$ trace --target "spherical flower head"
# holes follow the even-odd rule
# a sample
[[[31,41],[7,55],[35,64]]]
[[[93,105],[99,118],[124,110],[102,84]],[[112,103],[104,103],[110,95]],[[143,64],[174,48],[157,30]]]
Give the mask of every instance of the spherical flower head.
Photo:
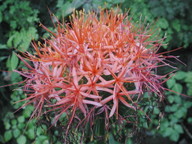
[[[164,61],[165,58],[157,52],[161,44],[162,39],[158,39],[153,35],[153,31],[144,25],[132,22],[131,18],[126,14],[120,14],[112,10],[107,11],[102,11],[98,14],[92,12],[86,13],[82,11],[78,12],[74,12],[70,18],[70,22],[62,24],[58,21],[56,28],[57,32],[52,32],[43,25],[42,27],[53,35],[49,38],[44,40],[43,44],[36,44],[34,41],[33,45],[35,52],[31,54],[27,52],[24,54],[30,64],[25,61],[23,57],[19,56],[28,68],[19,73],[27,78],[24,89],[28,93],[28,97],[24,100],[30,100],[27,104],[34,103],[35,109],[32,116],[41,116],[43,108],[51,108],[47,111],[55,111],[55,116],[54,123],[58,120],[62,113],[70,115],[69,126],[75,117],[80,121],[88,117],[95,112],[100,113],[105,112],[107,118],[116,117],[117,119],[120,115],[119,112],[120,106],[135,112],[139,107],[138,103],[145,92],[152,92],[159,96],[162,101],[164,89],[162,85],[164,76],[157,75],[156,72],[157,67],[168,65]],[[84,118],[78,116],[83,113]]]

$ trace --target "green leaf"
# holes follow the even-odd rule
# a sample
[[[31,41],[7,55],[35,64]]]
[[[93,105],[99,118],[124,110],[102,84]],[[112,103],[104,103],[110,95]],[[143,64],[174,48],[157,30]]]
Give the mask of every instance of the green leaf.
[[[36,119],[31,119],[29,123],[28,124],[28,128],[31,129],[35,128]]]
[[[174,116],[176,115],[173,114],[169,114],[169,121],[170,125],[175,125],[177,122],[178,124],[178,122],[180,119]]]
[[[185,101],[184,106],[184,107],[188,108],[192,107],[192,102],[189,101]]]
[[[129,138],[126,143],[127,144],[133,144],[132,140],[130,139],[132,138]]]
[[[38,127],[36,133],[38,136],[43,133],[43,131],[41,127]]]
[[[18,48],[23,51],[26,51],[29,47],[30,43],[32,39],[37,39],[38,38],[37,31],[34,27],[29,27],[28,30],[23,31],[22,43],[20,44]]]
[[[6,57],[8,56],[1,56],[0,58],[0,62],[8,58]]]
[[[25,120],[24,116],[20,116],[19,115],[18,120],[19,123],[23,123]]]
[[[43,124],[42,126],[41,124],[41,127],[44,131],[47,130],[47,126]]]
[[[174,128],[178,133],[183,133],[183,128],[180,126],[182,125],[176,124],[175,123]]]
[[[19,60],[15,53],[13,51],[12,54],[10,61],[11,66],[11,70],[12,70],[16,69],[18,64]]]
[[[109,144],[119,144],[117,141],[116,142],[112,134],[110,134],[109,137]]]
[[[12,131],[10,130],[6,131],[4,134],[4,138],[5,142],[7,142],[12,139]]]
[[[192,72],[188,72],[186,76],[185,81],[187,83],[191,83],[192,81]]]
[[[174,91],[179,93],[178,96],[181,92],[182,93],[183,88],[181,84],[178,83],[174,84],[174,85],[172,89]]]
[[[177,104],[173,104],[175,105],[170,106],[170,111],[173,112],[177,111],[179,106]]]
[[[55,137],[56,136],[60,135],[59,134],[59,133],[56,129],[54,132]]]
[[[49,144],[49,140],[44,140],[42,144]]]
[[[189,117],[187,120],[188,123],[192,124],[192,117]]]
[[[175,79],[180,80],[184,79],[186,76],[186,72],[180,71],[178,71],[174,77]]]
[[[31,105],[27,105],[29,106],[26,106],[23,112],[23,116],[26,118],[29,118],[30,117],[32,112],[34,109],[35,108]]]
[[[61,13],[59,13],[59,10],[57,15],[60,17],[62,16],[63,17],[68,16],[66,15],[70,14],[70,11],[68,14],[67,11],[68,7],[72,6],[70,5],[72,4],[68,1],[64,3],[64,1],[60,0],[58,0],[58,2],[56,6],[58,8],[63,12]]]
[[[143,96],[145,98],[149,98],[149,93],[145,92]]]
[[[13,20],[11,21],[10,22],[10,26],[12,29],[16,29],[17,25],[17,22]]]
[[[175,79],[172,78],[170,79],[166,82],[169,89],[170,88],[171,89],[175,84],[176,83]]]
[[[10,48],[14,47],[13,44],[13,39],[15,38],[15,34],[12,34],[9,38],[7,42],[7,47]]]
[[[33,140],[35,137],[35,133],[34,128],[30,128],[27,132],[27,137],[28,135],[29,139]]]
[[[143,127],[145,128],[149,128],[148,123],[147,122],[143,122]]]
[[[168,128],[170,123],[165,119],[164,118],[161,122],[161,124],[160,131],[163,132],[164,132],[165,129],[167,129],[167,126]]]
[[[24,32],[21,30],[20,32],[16,31],[15,31],[14,35],[13,44],[14,47],[18,48],[19,44],[23,43],[22,42],[22,38],[24,37]]]
[[[5,121],[4,123],[5,127],[6,130],[10,129],[11,125],[10,125],[9,121]]]
[[[187,109],[184,108],[184,109],[181,108],[174,113],[175,118],[181,119],[182,118],[186,115]]]
[[[25,126],[25,124],[23,123],[19,123],[18,126],[18,127],[21,131]]]
[[[26,144],[27,140],[25,136],[23,135],[19,136],[17,139],[17,143],[20,144]]]
[[[22,51],[26,51],[29,47],[30,43],[32,39],[37,39],[38,37],[37,31],[34,27],[30,27],[27,29],[23,28],[19,31],[13,31],[7,42],[7,46],[10,48],[14,47],[17,48]]]
[[[37,139],[38,139],[38,141],[42,142],[46,140],[48,140],[48,136],[43,135],[39,135]]]
[[[16,82],[21,81],[21,77],[19,73],[13,72],[11,74],[11,80],[12,82]],[[22,100],[20,99],[19,98],[17,94],[15,97],[18,97],[17,100]]]
[[[172,26],[178,33],[181,29],[181,25],[179,20],[177,19],[175,20],[173,20],[172,25]]]
[[[181,104],[182,102],[181,96],[179,95],[175,95],[174,98],[175,103]]]
[[[179,139],[179,135],[180,137],[179,133],[175,132],[171,134],[169,138],[171,138],[169,139],[175,142],[177,142]]]
[[[7,46],[4,44],[0,44],[0,49],[7,49]]]
[[[171,112],[171,106],[166,106],[165,108],[165,112]]]
[[[17,124],[17,121],[18,120],[15,119],[11,120],[12,127],[13,126]]]
[[[170,136],[174,133],[175,133],[173,129],[174,128],[168,127],[167,128],[163,130],[165,131],[161,134],[165,137]]]
[[[188,96],[192,96],[192,83],[188,83],[187,86],[188,89],[187,94]]]
[[[154,107],[153,113],[155,114],[159,114],[160,112],[160,110],[156,107]]]
[[[165,29],[168,28],[169,24],[167,20],[165,18],[161,18],[157,21],[157,25],[161,28]]]
[[[19,129],[15,129],[14,128],[13,133],[14,138],[17,138],[20,134],[21,133]]]
[[[168,100],[170,104],[171,102],[171,105],[174,101],[174,97],[172,96],[168,96]]]

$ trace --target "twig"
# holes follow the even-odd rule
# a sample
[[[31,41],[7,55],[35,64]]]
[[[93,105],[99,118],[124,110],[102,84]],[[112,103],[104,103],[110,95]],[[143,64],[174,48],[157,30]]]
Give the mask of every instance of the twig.
[[[189,137],[191,140],[192,138],[192,134],[190,132],[182,122],[182,126]]]

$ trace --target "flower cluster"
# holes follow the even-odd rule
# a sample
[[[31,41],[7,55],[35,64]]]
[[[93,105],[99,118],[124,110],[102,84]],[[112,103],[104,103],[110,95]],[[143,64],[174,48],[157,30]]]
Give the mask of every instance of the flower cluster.
[[[58,32],[52,32],[43,25],[42,27],[53,35],[42,43],[33,43],[33,47],[35,51],[33,54],[26,52],[20,58],[25,64],[27,68],[17,72],[27,78],[26,82],[23,89],[27,92],[27,98],[28,102],[25,105],[32,103],[36,106],[32,116],[41,116],[43,108],[47,107],[54,111],[60,112],[56,114],[55,120],[57,121],[61,114],[66,113],[71,116],[70,123],[78,113],[82,113],[86,117],[92,108],[99,109],[106,107],[109,112],[107,117],[118,116],[119,106],[123,106],[134,111],[137,109],[137,104],[144,92],[152,92],[158,95],[161,100],[163,97],[162,92],[164,89],[162,86],[164,76],[156,75],[156,68],[167,65],[164,61],[165,58],[157,52],[161,44],[161,40],[154,40],[153,32],[147,28],[140,24],[135,24],[130,20],[126,14],[119,14],[112,10],[107,11],[102,11],[98,14],[91,12],[86,14],[82,11],[73,14],[69,23],[62,24],[58,22],[56,27]]]

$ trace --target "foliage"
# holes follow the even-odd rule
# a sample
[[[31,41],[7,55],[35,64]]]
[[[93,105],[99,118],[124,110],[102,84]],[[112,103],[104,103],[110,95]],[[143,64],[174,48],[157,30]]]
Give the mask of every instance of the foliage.
[[[88,12],[90,10],[99,11],[100,8],[110,9],[110,8],[119,4],[121,5],[124,1],[125,0],[97,0],[99,1],[92,0],[86,1],[88,0],[67,0],[69,1],[58,0],[57,5],[56,4],[57,12],[56,14],[59,18],[63,18],[67,16],[73,12],[75,10],[84,8],[83,9]]]
[[[171,49],[169,48],[177,47],[181,46],[186,48],[192,44],[192,41],[190,37],[192,36],[192,27],[190,24],[192,21],[190,6],[192,4],[190,0],[181,1],[179,0],[172,1],[164,0],[126,0],[122,6],[125,8],[130,8],[130,13],[134,14],[134,18],[139,19],[141,13],[144,18],[150,23],[156,21],[157,26],[162,30],[162,37],[165,33],[166,34],[166,38],[165,42],[169,45],[163,47]]]
[[[167,81],[167,87],[176,92],[171,92],[167,91],[166,94],[167,98],[165,104],[160,106],[158,105],[153,105],[152,109],[153,115],[150,116],[151,120],[152,121],[148,122],[142,119],[141,123],[141,127],[143,127],[147,130],[150,135],[157,135],[159,134],[164,137],[168,137],[171,141],[173,141],[177,142],[181,137],[181,135],[187,131],[191,130],[192,129],[188,129],[191,125],[192,124],[190,120],[191,120],[192,116],[189,112],[192,107],[192,103],[190,97],[186,97],[186,96],[181,97],[180,95],[183,91],[183,89],[187,89],[187,93],[191,96],[192,95],[191,90],[191,81],[188,81],[191,76],[191,72],[187,72],[179,71]],[[145,109],[146,114],[148,111],[149,113],[150,105],[147,105]],[[156,118],[160,117],[160,119],[159,120]],[[184,82],[183,86],[181,84]]]
[[[25,1],[17,1],[7,0],[0,6],[1,20],[0,22],[2,23],[1,28],[2,30],[0,34],[2,38],[0,41],[0,44],[3,44],[3,47],[0,49],[16,49],[20,51],[26,51],[29,47],[30,43],[32,39],[37,39],[38,37],[36,28],[34,26],[36,21],[37,22],[38,21],[37,14],[38,14],[38,10],[34,10],[30,7],[29,2]],[[13,52],[9,57],[7,62],[7,66],[9,70],[12,70],[16,68],[18,64],[18,58]],[[7,29],[3,29],[4,24],[5,26],[6,24]]]
[[[22,144],[31,143],[35,143],[39,144],[44,143],[42,144],[51,143],[55,143],[60,144],[60,142],[58,142],[55,136],[51,137],[48,137],[47,130],[48,128],[49,127],[44,124],[39,125],[41,126],[36,126],[36,121],[35,119],[31,120],[29,120],[31,114],[34,108],[32,107],[34,106],[28,106],[22,111],[23,112],[16,115],[10,112],[6,114],[4,118],[3,119],[4,125],[6,130],[3,136],[3,141],[0,142],[7,143],[5,142]],[[15,98],[15,96],[13,95],[11,96]],[[58,131],[55,131],[55,135],[57,132]],[[18,97],[18,94],[15,95]]]

